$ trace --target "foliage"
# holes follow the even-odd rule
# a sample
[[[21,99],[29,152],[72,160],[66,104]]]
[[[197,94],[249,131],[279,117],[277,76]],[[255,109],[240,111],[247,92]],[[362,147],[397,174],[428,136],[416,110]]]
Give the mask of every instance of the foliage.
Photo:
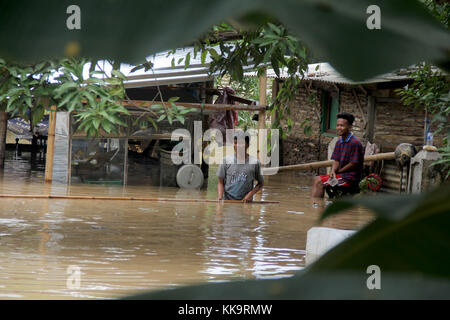
[[[424,108],[426,111],[435,116],[433,120],[439,122],[438,132],[443,130],[447,131],[450,130],[450,123],[449,119],[450,113],[450,82],[448,76],[444,75],[442,72],[434,70],[431,64],[423,63],[418,65],[417,70],[410,75],[415,79],[412,84],[396,90],[396,91],[401,97],[403,104],[412,106],[416,108]]]
[[[433,161],[433,165],[437,165],[441,166],[441,171],[445,173],[445,179],[448,179],[450,176],[450,146],[447,145],[438,149],[439,150],[442,157],[441,159],[434,162]]]
[[[439,21],[447,28],[449,27],[450,7],[450,3],[446,1],[438,0],[421,0],[430,11],[433,16]]]
[[[15,64],[9,64],[0,58],[0,109],[9,113],[11,118],[20,116],[26,120],[30,120],[33,125],[39,122],[45,114],[45,108],[49,105],[52,95],[53,87],[49,80],[55,67],[55,63],[50,61],[43,62],[36,65],[22,66]]]
[[[112,70],[109,78],[104,71],[95,71],[94,67],[89,70],[89,77],[85,79],[83,72],[89,60],[83,59],[79,61],[72,59],[66,59],[61,62],[61,66],[57,71],[61,74],[56,77],[58,84],[53,92],[54,98],[58,103],[58,109],[70,112],[76,111],[75,117],[80,123],[79,129],[85,130],[88,136],[93,136],[98,134],[100,130],[104,130],[108,134],[112,132],[119,135],[118,125],[127,126],[126,122],[122,117],[123,114],[128,115],[129,113],[126,108],[121,105],[120,101],[124,99],[125,93],[123,82],[126,78],[119,70]],[[95,77],[99,75],[105,78]]]
[[[372,177],[365,177],[365,178],[361,180],[359,184],[360,192],[362,194],[364,194],[370,192],[371,190],[369,186],[375,187],[379,185],[379,181],[376,178]]]
[[[201,43],[202,47],[202,55],[206,51],[211,55],[212,61],[210,65],[210,72],[222,76],[229,74],[232,81],[242,81],[244,76],[244,66],[249,66],[261,73],[264,67],[270,65],[279,77],[282,68],[287,67],[290,74],[303,71],[307,67],[306,54],[306,50],[297,39],[288,33],[287,29],[283,26],[270,23],[256,30],[251,31],[239,30],[234,30],[242,35],[242,39],[230,42],[226,41],[222,41],[211,45],[207,39]]]
[[[446,180],[450,175],[450,79],[448,74],[444,74],[429,63],[424,62],[417,65],[417,70],[410,75],[415,79],[412,84],[396,90],[405,105],[410,105],[416,108],[423,108],[433,116],[432,123],[437,123],[437,131],[434,133],[445,132],[447,145],[439,149],[443,158],[433,164],[436,165],[442,165],[442,169],[446,173]],[[431,13],[445,28],[449,28],[450,4],[444,1],[428,0],[422,0]]]
[[[152,105],[149,109],[154,112],[159,116],[156,121],[160,122],[167,118],[167,120],[171,126],[174,121],[178,121],[183,124],[185,123],[185,115],[190,112],[197,110],[194,108],[186,108],[182,106],[178,106],[174,103],[180,98],[178,97],[173,97],[168,99],[169,108],[164,104],[156,104]]]
[[[448,151],[450,144],[450,85],[449,76],[433,69],[432,65],[423,62],[412,75],[414,82],[410,85],[403,88],[395,90],[400,96],[403,103],[417,108],[424,108],[427,112],[433,116],[431,123],[437,123],[437,128],[436,133],[442,132],[446,132],[447,147],[440,149],[443,160],[435,164],[442,164],[445,171],[447,171],[447,177],[450,177],[450,155]]]
[[[254,119],[253,121],[253,113],[243,110],[239,110],[238,113],[238,123],[237,127],[238,127],[245,131],[249,129],[256,129],[257,127],[257,123]]]
[[[32,126],[39,122],[43,117],[46,110],[52,105],[57,105],[58,110],[75,111],[81,128],[85,130],[91,136],[97,133],[101,129],[108,133],[116,131],[118,125],[126,125],[119,115],[129,113],[125,108],[118,104],[119,100],[123,99],[125,91],[123,85],[124,76],[117,70],[112,70],[112,76],[108,76],[103,72],[95,71],[91,68],[88,79],[84,79],[83,70],[89,61],[85,59],[78,60],[74,59],[65,59],[60,61],[47,61],[32,65],[17,65],[0,60],[0,107],[10,114],[10,117],[21,117],[26,120],[30,120]],[[94,77],[100,75],[105,78]]]
[[[102,1],[80,0],[76,2],[81,11],[81,30],[69,30],[64,23],[71,16],[65,13],[71,3],[65,0],[61,1],[40,2],[23,0],[5,3],[0,12],[0,37],[2,41],[0,57],[25,62],[41,61],[50,57],[60,59],[66,52],[96,59],[110,59],[134,64],[150,54],[188,44],[201,37],[211,26],[227,20],[238,26],[262,26],[269,22],[280,21],[318,57],[323,61],[328,61],[344,76],[353,80],[362,80],[425,60],[444,64],[449,62],[449,34],[431,16],[419,1],[405,0],[378,0],[376,4],[382,9],[381,30],[369,30],[366,26],[367,14],[365,9],[374,2],[367,0],[311,0],[299,1],[255,0],[251,1],[231,0],[225,2],[216,0],[193,0],[177,1],[135,0],[131,6],[129,1]],[[74,47],[78,50],[67,50]]]
[[[307,69],[308,61],[305,47],[280,24],[276,25],[269,22],[267,25],[253,32],[242,32],[242,39],[230,44],[226,43],[219,43],[221,55],[216,54],[214,49],[209,49],[213,59],[210,69],[211,72],[217,72],[221,75],[229,73],[232,81],[243,81],[243,67],[252,64],[255,69],[258,69],[258,75],[263,72],[262,66],[267,67],[269,64],[279,78],[285,67],[289,76],[284,82],[282,87],[278,92],[277,97],[272,97],[272,102],[270,106],[273,127],[281,130],[281,136],[284,137],[285,133],[281,124],[282,119],[286,119],[288,131],[292,130],[292,121],[290,117],[290,103],[295,97],[296,88],[300,81],[299,76]]]
[[[268,23],[260,28],[248,31],[239,29],[227,24],[222,24],[213,28],[204,41],[197,42],[195,46],[194,55],[201,53],[201,60],[203,64],[208,53],[212,60],[209,68],[210,74],[216,74],[220,78],[229,77],[230,83],[236,89],[237,93],[256,100],[259,98],[259,83],[257,77],[244,76],[244,68],[250,68],[258,71],[258,75],[262,75],[265,68],[270,66],[279,78],[286,69],[288,78],[284,81],[283,86],[278,92],[277,97],[271,97],[267,99],[273,120],[273,127],[281,130],[281,136],[286,136],[280,121],[286,119],[288,131],[292,130],[292,120],[290,116],[290,102],[294,99],[297,86],[300,82],[300,77],[308,67],[307,51],[301,42],[296,38],[281,24]],[[212,43],[210,39],[214,39],[215,32],[227,30],[241,35],[240,39],[231,41],[225,40]],[[240,112],[240,126],[247,127],[254,127],[249,113]],[[307,129],[307,122],[303,122],[302,125],[307,133],[311,131]],[[185,63],[189,63],[190,52],[185,57]],[[182,57],[177,63],[182,62]],[[175,64],[174,59],[171,64]]]
[[[42,119],[46,110],[52,105],[57,105],[57,110],[74,112],[80,129],[85,131],[88,136],[98,135],[101,131],[118,134],[120,126],[128,126],[123,116],[129,114],[126,108],[122,106],[120,102],[127,98],[123,83],[126,78],[119,70],[120,64],[112,62],[113,68],[110,75],[100,68],[96,68],[97,61],[92,62],[86,59],[72,59],[57,61],[47,61],[34,65],[24,66],[5,62],[0,58],[0,108],[9,113],[11,117],[21,117],[26,120],[31,120],[32,127]],[[171,125],[173,120],[184,123],[185,114],[194,110],[174,105],[175,99],[169,100],[170,107],[159,105],[154,105],[150,108],[143,108],[144,116],[157,128],[156,122],[163,121],[166,117]],[[142,67],[152,67],[147,63]],[[89,64],[91,65],[86,76]]]
[[[216,284],[206,284],[152,292],[129,297],[135,299],[270,299],[445,299],[450,289],[450,235],[448,231],[450,227],[450,186],[446,185],[426,194],[414,195],[388,195],[353,197],[336,201],[326,208],[321,217],[322,220],[355,206],[363,206],[371,210],[377,215],[376,219],[347,239],[326,253],[321,258],[289,278],[270,280],[247,280]],[[370,265],[378,265],[381,271],[381,290],[369,290],[366,285],[369,275],[366,270]]]
[[[216,87],[228,86],[232,88],[238,96],[251,100],[255,101],[259,101],[259,80],[257,77],[244,75],[241,80],[231,80],[230,76],[220,77],[215,77],[215,83]],[[243,129],[244,131],[248,129],[255,129],[257,126],[257,122],[253,120],[254,112],[247,111],[243,110],[238,110],[238,120],[239,122],[237,126]],[[267,103],[270,104],[272,100],[271,95],[267,95]],[[268,83],[268,88],[270,92],[271,86],[270,82]]]

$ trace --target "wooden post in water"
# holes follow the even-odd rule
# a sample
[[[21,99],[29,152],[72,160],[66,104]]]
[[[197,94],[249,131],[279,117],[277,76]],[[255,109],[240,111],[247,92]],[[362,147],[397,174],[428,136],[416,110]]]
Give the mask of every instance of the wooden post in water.
[[[259,77],[259,105],[262,106],[266,106],[267,102],[267,77],[266,70],[264,70],[264,74]],[[265,124],[265,110],[260,110],[258,113],[258,130],[265,129],[266,125]],[[259,131],[258,138],[258,157],[261,162],[260,151],[260,145],[262,142],[260,137],[260,133]]]
[[[49,119],[48,136],[46,154],[45,178],[45,183],[51,183],[52,181],[53,162],[54,158],[54,143],[55,139],[56,117],[56,107],[57,106],[53,105],[50,112]]]
[[[1,170],[4,166],[4,162],[6,154],[6,140],[7,132],[8,116],[7,112],[1,110],[0,115],[0,168]]]

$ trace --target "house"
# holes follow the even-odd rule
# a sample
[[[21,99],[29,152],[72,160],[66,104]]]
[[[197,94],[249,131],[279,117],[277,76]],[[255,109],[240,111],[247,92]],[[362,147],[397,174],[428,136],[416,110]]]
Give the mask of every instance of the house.
[[[223,105],[216,107],[212,104],[214,95],[218,95],[220,91],[214,87],[214,75],[208,74],[208,64],[204,65],[192,58],[188,68],[184,65],[172,67],[171,62],[172,57],[165,52],[152,57],[153,69],[131,72],[131,66],[123,66],[121,70],[127,78],[124,83],[128,99],[122,102],[131,115],[125,117],[127,126],[119,127],[119,133],[100,132],[95,138],[88,137],[83,130],[79,130],[73,114],[57,111],[52,174],[52,181],[68,184],[77,183],[131,185],[177,186],[177,173],[182,165],[174,165],[171,160],[172,148],[179,143],[171,140],[174,129],[186,129],[194,138],[194,121],[202,122],[202,132],[208,128],[208,116],[225,108],[245,108],[246,106]],[[178,97],[177,104],[195,109],[188,113],[183,123],[176,119],[170,124],[167,119],[157,122],[155,118],[149,119],[148,109],[142,108],[157,104],[167,103],[172,97]],[[174,57],[175,61],[186,55],[185,48],[176,52]],[[209,167],[203,162],[200,166],[202,174],[207,177]],[[236,97],[234,101],[252,105],[252,101]],[[112,66],[105,64],[104,68],[107,72]],[[257,111],[258,106],[247,106]],[[192,146],[191,153],[195,150]],[[194,158],[192,153],[189,157]]]
[[[364,148],[368,142],[377,144],[380,148],[380,152],[392,152],[400,143],[412,143],[419,151],[424,144],[430,121],[425,111],[404,105],[395,90],[413,82],[410,74],[413,69],[404,69],[360,82],[355,82],[345,78],[341,75],[328,63],[310,64],[295,95],[295,100],[291,102],[290,107],[292,122],[292,130],[281,143],[282,150],[280,157],[283,165],[296,164],[328,159],[332,150],[333,142],[337,141],[336,128],[336,115],[340,112],[348,112],[353,114],[356,119],[353,128],[353,134],[360,139]],[[400,170],[395,165],[394,161],[385,161],[382,175],[385,179],[384,187],[398,190],[400,181]],[[284,83],[285,73],[278,77],[268,69],[267,76],[274,79],[274,95]],[[312,130],[310,135],[306,134],[301,124],[306,120]],[[439,136],[434,139],[435,145],[440,145],[443,138]]]

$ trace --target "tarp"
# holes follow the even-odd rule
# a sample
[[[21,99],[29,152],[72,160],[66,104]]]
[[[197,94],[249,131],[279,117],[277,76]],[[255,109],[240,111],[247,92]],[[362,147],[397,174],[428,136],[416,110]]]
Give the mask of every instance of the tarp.
[[[222,134],[223,139],[226,143],[226,129],[234,129],[234,127],[238,122],[238,112],[234,110],[222,110],[224,111],[219,111],[209,116],[209,128],[216,129],[220,130]],[[218,98],[215,102],[215,104],[233,104],[232,98],[229,96],[235,94],[235,92],[232,88],[226,87]]]
[[[32,133],[30,129],[30,125],[29,121],[27,121],[21,118],[8,119],[8,130],[15,134],[19,139],[25,139],[32,140]],[[45,115],[42,121],[41,121],[34,127],[34,131],[37,135],[44,136],[48,136],[48,115]]]

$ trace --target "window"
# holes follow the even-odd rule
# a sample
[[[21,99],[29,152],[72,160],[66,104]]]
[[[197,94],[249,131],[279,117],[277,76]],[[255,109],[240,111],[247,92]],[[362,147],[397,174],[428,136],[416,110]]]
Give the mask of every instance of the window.
[[[337,115],[339,111],[339,94],[332,93],[327,91],[323,91],[322,98],[322,115],[321,132],[324,133],[336,134]]]

